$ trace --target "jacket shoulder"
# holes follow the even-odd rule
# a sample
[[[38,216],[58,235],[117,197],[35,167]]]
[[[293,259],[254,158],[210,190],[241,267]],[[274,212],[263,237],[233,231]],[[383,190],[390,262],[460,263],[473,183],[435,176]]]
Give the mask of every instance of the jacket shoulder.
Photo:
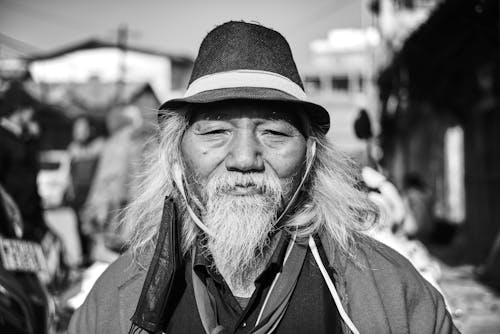
[[[389,294],[394,292],[398,287],[404,293],[406,298],[413,298],[418,299],[423,297],[421,292],[425,291],[427,296],[435,303],[443,299],[440,293],[425,280],[408,259],[395,250],[384,244],[370,237],[366,237],[358,246],[357,258],[360,262],[360,270],[371,277],[378,281],[379,288],[387,287]]]
[[[358,252],[357,254],[361,261],[367,261],[372,269],[380,269],[401,271],[405,272],[410,270],[410,273],[417,273],[413,266],[408,259],[392,248],[368,236],[363,236],[358,239]]]
[[[135,278],[139,275],[143,274],[144,270],[139,267],[134,261],[131,252],[127,252],[123,254],[115,261],[109,266],[96,283],[96,287],[111,287],[120,288],[124,285],[129,281]]]
[[[452,333],[456,332],[450,315],[447,311],[443,296],[429,283],[425,280],[405,257],[389,247],[369,237],[361,237],[358,243],[357,258],[358,264],[348,264],[345,276],[350,305],[358,321],[367,328],[378,322],[381,328],[390,328],[392,332],[402,333],[406,332],[433,333]],[[365,315],[369,312],[373,314],[381,313],[376,317],[371,318]]]
[[[122,332],[127,325],[137,303],[138,298],[145,276],[145,271],[138,267],[133,260],[132,255],[127,251],[108,267],[95,283],[91,291],[82,305],[74,314],[71,320],[68,333],[107,333]]]

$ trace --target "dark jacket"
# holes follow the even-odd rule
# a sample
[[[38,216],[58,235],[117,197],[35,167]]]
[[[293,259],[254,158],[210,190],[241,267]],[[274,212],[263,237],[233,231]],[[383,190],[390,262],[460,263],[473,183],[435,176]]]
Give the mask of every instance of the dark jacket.
[[[25,237],[36,240],[42,237],[45,230],[41,200],[38,193],[37,182],[37,175],[39,170],[37,141],[34,137],[18,136],[0,125],[0,182],[18,206],[25,225]]]
[[[458,333],[447,310],[442,295],[423,279],[406,259],[391,249],[370,239],[362,240],[357,252],[357,265],[342,256],[338,256],[328,247],[324,247],[329,256],[330,265],[334,268],[336,285],[344,306],[360,333],[416,333],[420,334],[433,333]],[[74,314],[69,327],[69,333],[127,333],[131,324],[130,319],[134,313],[147,271],[139,268],[133,261],[130,253],[125,253],[107,269],[97,282],[83,305]],[[343,326],[344,332],[348,333],[347,327]],[[148,259],[142,263],[150,263]]]

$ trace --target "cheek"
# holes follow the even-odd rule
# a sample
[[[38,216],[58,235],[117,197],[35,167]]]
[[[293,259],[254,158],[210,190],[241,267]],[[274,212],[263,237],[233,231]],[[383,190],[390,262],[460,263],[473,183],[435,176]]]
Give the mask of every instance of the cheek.
[[[197,138],[188,132],[187,131],[181,142],[181,150],[184,161],[191,177],[195,176],[198,181],[205,182],[209,177],[212,172],[216,169],[223,157],[218,151],[207,147],[195,139]]]
[[[284,191],[283,196],[285,203],[289,201],[299,184],[304,171],[305,166],[307,147],[306,149],[305,140],[302,146],[300,142],[288,148],[274,153],[276,154],[269,155],[267,162],[280,179]]]
[[[265,157],[266,162],[271,166],[278,176],[280,178],[289,178],[301,173],[305,165],[307,148],[306,147],[306,141],[301,139],[286,146],[279,150],[275,150],[266,152]]]

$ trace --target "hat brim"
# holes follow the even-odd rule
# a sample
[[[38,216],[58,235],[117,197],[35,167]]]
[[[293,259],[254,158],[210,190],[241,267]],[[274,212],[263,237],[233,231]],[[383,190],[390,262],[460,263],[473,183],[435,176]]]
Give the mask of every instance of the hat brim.
[[[204,91],[187,97],[168,100],[160,106],[160,110],[174,110],[182,108],[190,104],[201,104],[217,102],[229,100],[245,100],[266,101],[286,103],[290,103],[299,106],[303,106],[306,110],[308,117],[325,133],[329,130],[330,124],[330,119],[328,111],[323,107],[317,104],[310,102],[301,100],[291,95],[277,89],[254,87],[235,87],[233,88],[226,88]]]

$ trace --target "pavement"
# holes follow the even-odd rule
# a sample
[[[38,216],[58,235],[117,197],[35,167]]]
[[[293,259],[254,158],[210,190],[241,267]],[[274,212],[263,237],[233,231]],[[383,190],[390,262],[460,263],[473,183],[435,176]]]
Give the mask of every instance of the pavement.
[[[464,334],[500,334],[500,294],[492,289],[477,281],[474,275],[474,266],[469,265],[457,266],[449,266],[441,263],[442,273],[442,278],[439,282],[456,326]]]

